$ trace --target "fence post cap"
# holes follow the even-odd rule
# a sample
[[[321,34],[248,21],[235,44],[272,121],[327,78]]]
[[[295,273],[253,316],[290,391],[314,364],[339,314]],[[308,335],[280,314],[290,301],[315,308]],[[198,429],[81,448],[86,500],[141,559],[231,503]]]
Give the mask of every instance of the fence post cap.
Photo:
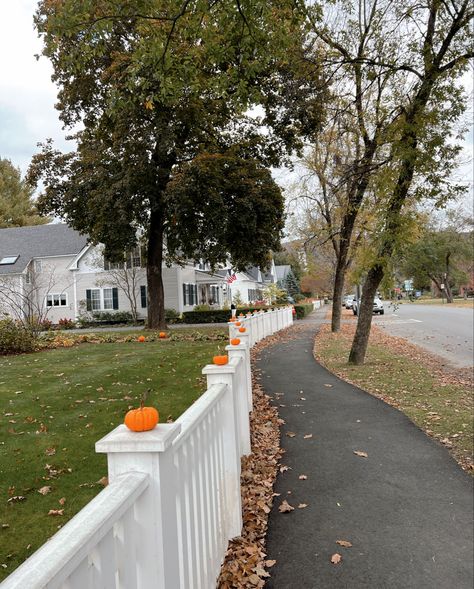
[[[229,352],[241,350],[245,350],[247,349],[247,345],[241,342],[240,344],[234,345],[227,345],[225,349],[225,350]]]
[[[235,374],[235,367],[231,365],[227,364],[223,365],[207,364],[202,370],[202,374],[206,375],[213,374]],[[235,348],[240,346],[230,346]]]
[[[132,432],[123,424],[121,424],[97,442],[95,445],[96,452],[101,453],[124,452],[161,452],[165,451],[179,434],[181,430],[181,424],[177,423],[159,424],[152,430],[141,432]]]

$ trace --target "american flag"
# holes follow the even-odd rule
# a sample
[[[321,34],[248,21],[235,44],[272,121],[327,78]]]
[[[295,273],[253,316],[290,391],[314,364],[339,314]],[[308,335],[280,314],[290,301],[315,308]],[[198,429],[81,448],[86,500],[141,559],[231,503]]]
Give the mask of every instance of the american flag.
[[[227,284],[229,284],[229,285],[237,279],[235,272],[229,271],[229,274],[227,278],[226,279]]]

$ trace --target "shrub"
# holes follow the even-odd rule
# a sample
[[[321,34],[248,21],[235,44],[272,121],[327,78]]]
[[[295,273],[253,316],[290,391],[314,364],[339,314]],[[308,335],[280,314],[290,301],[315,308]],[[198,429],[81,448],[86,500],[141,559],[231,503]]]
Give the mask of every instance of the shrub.
[[[111,312],[104,311],[100,312],[95,312],[91,315],[94,321],[100,323],[126,323],[133,322],[133,317],[131,313],[127,311],[123,311]]]
[[[209,311],[192,311],[183,313],[183,322],[187,324],[206,323],[224,323],[228,321],[230,316],[229,311],[224,309],[220,310],[216,309],[212,309]],[[259,306],[255,305],[250,307],[237,307],[237,314],[251,312],[268,308],[268,307]]]
[[[311,304],[300,304],[298,305],[294,305],[294,307],[296,311],[296,318],[298,319],[302,319],[311,313],[313,309],[313,305]]]
[[[295,294],[293,298],[294,298],[295,302],[298,303],[304,300],[305,300],[306,297],[302,294],[298,293],[299,294]]]
[[[52,321],[49,321],[51,320],[45,318],[45,319],[42,320],[40,326],[41,324],[41,330],[44,331],[48,331],[52,329]]]
[[[62,329],[66,330],[75,328],[76,326],[75,322],[71,319],[67,318],[60,318],[58,322],[58,326]]]
[[[165,320],[169,323],[179,323],[180,321],[180,314],[174,309],[165,309]]]
[[[206,304],[199,304],[194,306],[194,311],[210,311],[211,309],[210,305]]]
[[[14,354],[34,351],[36,348],[36,340],[33,333],[10,319],[6,319],[4,320],[0,320],[0,354],[4,355],[9,354]]]

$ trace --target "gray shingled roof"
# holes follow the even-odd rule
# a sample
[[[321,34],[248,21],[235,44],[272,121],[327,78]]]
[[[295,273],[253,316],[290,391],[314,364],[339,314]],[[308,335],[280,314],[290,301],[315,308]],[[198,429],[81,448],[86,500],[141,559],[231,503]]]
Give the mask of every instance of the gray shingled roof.
[[[19,256],[16,262],[10,265],[0,265],[0,274],[14,274],[22,272],[33,258],[63,255],[77,255],[86,245],[88,240],[87,236],[82,235],[65,224],[47,224],[43,225],[0,229],[0,260],[7,256]]]
[[[278,281],[281,281],[285,279],[291,271],[291,266],[289,265],[277,265],[275,266],[276,272],[276,276]]]

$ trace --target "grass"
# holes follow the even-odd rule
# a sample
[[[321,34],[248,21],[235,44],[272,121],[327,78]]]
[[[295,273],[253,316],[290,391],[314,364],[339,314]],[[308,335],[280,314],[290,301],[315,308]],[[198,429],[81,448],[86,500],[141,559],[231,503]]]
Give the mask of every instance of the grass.
[[[206,388],[200,370],[226,342],[206,341],[155,341],[140,343],[133,340],[120,343],[84,344],[25,355],[0,357],[0,398],[3,404],[0,419],[0,565],[0,579],[7,575],[53,534],[104,487],[99,480],[107,474],[106,457],[95,453],[94,443],[122,422],[128,408],[138,406],[141,393],[151,388],[149,402],[158,408],[162,422],[169,418],[176,419]],[[64,515],[48,516],[49,510],[64,509]],[[37,491],[46,486],[52,489],[44,496]],[[214,330],[210,333],[222,335],[227,330]]]
[[[385,335],[373,327],[365,364],[361,366],[353,366],[346,364],[355,326],[344,325],[339,334],[330,334],[329,326],[325,325],[316,339],[316,356],[323,364],[342,378],[379,397],[398,408],[427,433],[445,445],[463,468],[472,472],[473,434],[472,410],[473,406],[472,387],[467,379],[442,372],[425,352],[403,340]]]

